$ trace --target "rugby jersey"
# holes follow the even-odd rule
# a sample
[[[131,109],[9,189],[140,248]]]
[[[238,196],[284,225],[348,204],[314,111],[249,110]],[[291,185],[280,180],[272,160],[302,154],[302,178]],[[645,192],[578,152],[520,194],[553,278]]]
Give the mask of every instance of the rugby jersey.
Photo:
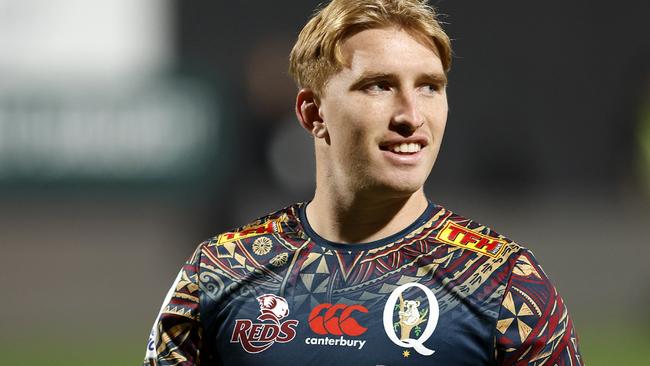
[[[144,365],[368,365],[582,365],[577,338],[564,302],[530,251],[487,227],[430,202],[424,213],[405,229],[381,240],[360,244],[333,243],[319,236],[310,226],[305,213],[306,204],[295,204],[201,243],[182,268],[167,295],[151,332]]]

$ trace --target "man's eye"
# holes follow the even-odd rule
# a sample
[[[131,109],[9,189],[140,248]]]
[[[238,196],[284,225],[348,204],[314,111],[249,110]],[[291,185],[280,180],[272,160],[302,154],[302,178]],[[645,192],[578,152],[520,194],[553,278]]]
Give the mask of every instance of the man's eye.
[[[441,87],[439,85],[433,84],[426,84],[421,87],[421,90],[427,93],[431,93],[429,94],[435,93],[439,91]]]
[[[387,82],[375,82],[366,86],[365,89],[368,91],[375,92],[386,91],[390,91],[391,87],[391,85]]]

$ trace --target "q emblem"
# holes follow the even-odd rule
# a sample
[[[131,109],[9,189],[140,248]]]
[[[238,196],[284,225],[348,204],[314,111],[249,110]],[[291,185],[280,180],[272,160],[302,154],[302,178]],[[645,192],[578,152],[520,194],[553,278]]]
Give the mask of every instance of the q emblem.
[[[427,341],[432,335],[436,327],[439,316],[439,309],[437,300],[433,292],[427,287],[418,283],[407,283],[396,288],[389,297],[384,308],[383,317],[383,323],[386,334],[393,343],[404,348],[413,348],[420,354],[426,356],[432,355],[435,351],[425,347],[423,343]],[[428,309],[420,309],[422,306],[419,301],[403,299],[402,293],[412,287],[417,287],[425,293],[428,301]],[[397,308],[397,302],[399,299],[399,322],[394,322],[394,313]],[[427,322],[423,332],[420,325],[425,322]],[[396,328],[400,328],[400,336],[397,335]],[[411,338],[411,333],[415,333],[415,338]]]

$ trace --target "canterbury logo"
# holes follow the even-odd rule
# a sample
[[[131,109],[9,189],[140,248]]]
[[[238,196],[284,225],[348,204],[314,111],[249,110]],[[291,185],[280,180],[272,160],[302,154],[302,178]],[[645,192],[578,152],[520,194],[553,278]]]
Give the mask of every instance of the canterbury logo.
[[[329,303],[325,303],[317,306],[312,310],[309,316],[309,325],[312,331],[320,335],[327,335],[325,334],[338,335],[359,336],[366,332],[368,328],[362,326],[351,316],[355,312],[368,313],[368,309],[361,305],[353,305],[339,304],[333,305]]]

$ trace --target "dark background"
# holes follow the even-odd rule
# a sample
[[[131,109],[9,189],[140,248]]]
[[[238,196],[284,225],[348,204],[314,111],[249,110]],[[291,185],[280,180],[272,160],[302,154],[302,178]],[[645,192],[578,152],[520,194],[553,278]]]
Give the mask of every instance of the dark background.
[[[168,50],[160,64],[143,73],[115,74],[109,83],[71,73],[48,81],[19,73],[10,65],[0,64],[0,118],[0,285],[2,292],[0,351],[14,364],[132,364],[140,361],[151,325],[169,285],[184,260],[200,241],[296,201],[309,200],[314,190],[313,144],[292,115],[296,88],[287,74],[287,56],[300,29],[319,1],[177,1],[138,1],[164,17],[164,43]],[[468,2],[434,1],[453,43],[454,55],[448,91],[450,111],[443,147],[426,187],[429,199],[489,226],[532,249],[569,305],[589,365],[639,364],[648,357],[640,349],[649,343],[650,272],[647,268],[650,215],[650,53],[649,2],[636,1]],[[0,20],[10,8],[0,2]],[[47,24],[37,28],[47,40]]]

